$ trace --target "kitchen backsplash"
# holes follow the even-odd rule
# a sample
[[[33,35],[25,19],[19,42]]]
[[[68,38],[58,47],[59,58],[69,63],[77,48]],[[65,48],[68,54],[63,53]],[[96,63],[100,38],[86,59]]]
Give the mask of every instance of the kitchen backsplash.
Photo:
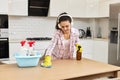
[[[102,38],[108,38],[109,36],[109,19],[107,18],[103,18],[105,19],[98,19],[98,23],[99,21],[97,29],[97,31],[99,26],[101,30],[101,34]]]
[[[56,19],[57,18],[45,17],[38,17],[28,16],[30,17],[24,16],[9,16],[9,35],[10,39],[23,39],[27,37],[52,37],[53,34],[55,29]],[[97,20],[98,22],[97,21],[96,23],[96,19],[82,19],[77,18],[73,19],[74,21],[74,25],[73,27],[80,29],[84,29],[85,31],[87,27],[91,27],[92,35],[94,37],[96,37],[97,32],[96,31],[96,27],[99,26],[102,28],[101,33],[102,31],[102,36],[106,36],[107,38],[108,34],[107,36],[108,31],[105,31],[108,29],[108,25],[107,20],[109,19],[99,19]]]
[[[29,37],[52,37],[53,34],[55,29],[56,19],[57,18],[42,17],[29,17],[13,16],[9,16],[9,33],[10,39],[19,39]],[[77,29],[82,28],[84,28],[88,26],[89,26],[89,20],[87,19],[74,19],[74,27],[79,28]]]

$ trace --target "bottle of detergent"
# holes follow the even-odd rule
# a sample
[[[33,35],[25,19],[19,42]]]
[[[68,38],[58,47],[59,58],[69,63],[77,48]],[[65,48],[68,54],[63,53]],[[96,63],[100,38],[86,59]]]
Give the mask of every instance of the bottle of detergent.
[[[81,60],[82,58],[82,47],[80,45],[76,45],[77,49],[76,54],[76,60]]]
[[[36,41],[30,41],[28,42],[29,46],[29,51],[28,49],[29,56],[34,56],[34,54],[35,56],[33,47],[35,42]]]
[[[25,46],[26,40],[23,40],[19,43],[21,44],[20,55],[25,56],[26,56],[27,52],[27,48]]]

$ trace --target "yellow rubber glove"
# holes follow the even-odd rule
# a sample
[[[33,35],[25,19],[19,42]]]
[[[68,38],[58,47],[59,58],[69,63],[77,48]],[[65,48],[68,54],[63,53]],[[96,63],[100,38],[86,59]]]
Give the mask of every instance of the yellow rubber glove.
[[[42,66],[40,67],[51,68],[52,67],[51,56],[47,55],[46,55],[44,59],[43,63],[39,64]]]
[[[81,45],[77,43],[76,46],[76,50],[80,50],[78,51],[80,52],[84,51],[83,50]],[[81,49],[79,49],[79,48],[80,48]]]

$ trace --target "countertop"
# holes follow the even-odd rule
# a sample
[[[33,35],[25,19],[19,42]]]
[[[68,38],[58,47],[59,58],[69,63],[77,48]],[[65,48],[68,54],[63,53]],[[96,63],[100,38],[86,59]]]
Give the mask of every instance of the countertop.
[[[80,38],[80,40],[95,40],[104,41],[108,41],[110,39],[106,38]]]
[[[24,39],[9,39],[9,42],[12,43],[18,43],[22,41],[22,40],[26,40]],[[35,40],[38,41],[47,41],[47,42],[51,40]]]
[[[53,38],[49,37],[27,37],[25,38],[9,38],[9,42],[12,42],[10,43],[15,42],[16,43],[17,42],[21,42],[22,40],[26,40],[30,41],[28,40],[41,41],[49,41]]]
[[[35,67],[24,68],[20,68],[16,65],[18,64],[1,64],[0,67],[0,79],[3,80],[61,80],[66,79],[71,80],[75,79],[73,80],[93,80],[93,78],[104,76],[111,76],[115,77],[119,76],[117,74],[119,70],[120,72],[120,67],[115,66],[106,64],[104,63],[97,62],[89,59],[84,58],[83,57],[81,61],[74,60],[76,59],[66,60],[56,60],[52,61],[53,65],[52,63],[52,68],[43,68],[39,66],[39,65]]]
[[[82,38],[78,40],[95,40],[104,41],[108,41],[108,39],[106,38]],[[25,38],[20,38],[22,39],[9,39],[9,42],[13,43],[17,43],[23,40],[25,40]],[[38,41],[52,41],[50,40],[35,40]]]

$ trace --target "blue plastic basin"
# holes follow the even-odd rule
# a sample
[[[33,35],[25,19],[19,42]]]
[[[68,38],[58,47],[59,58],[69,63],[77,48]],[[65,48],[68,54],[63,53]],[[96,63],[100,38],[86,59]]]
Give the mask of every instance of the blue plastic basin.
[[[15,56],[17,63],[19,67],[30,67],[37,66],[40,58],[42,56],[38,53],[36,53],[35,56],[22,56],[18,53],[16,53]]]

